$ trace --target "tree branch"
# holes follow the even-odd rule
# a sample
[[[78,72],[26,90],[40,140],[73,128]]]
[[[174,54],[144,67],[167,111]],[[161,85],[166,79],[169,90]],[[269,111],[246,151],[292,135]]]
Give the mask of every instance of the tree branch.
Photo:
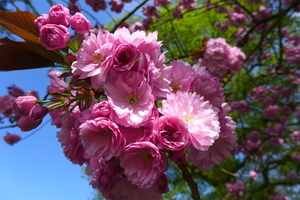
[[[186,181],[190,188],[192,193],[191,196],[193,200],[201,200],[200,195],[199,193],[197,184],[193,179],[185,164],[181,164],[183,165],[178,165],[179,169],[180,169],[184,180]]]
[[[133,10],[129,13],[121,20],[120,19],[119,24],[118,22],[110,32],[112,33],[116,31],[120,24],[122,24],[124,22],[130,17],[141,7],[145,4],[147,4],[145,3],[149,0],[145,0]]]

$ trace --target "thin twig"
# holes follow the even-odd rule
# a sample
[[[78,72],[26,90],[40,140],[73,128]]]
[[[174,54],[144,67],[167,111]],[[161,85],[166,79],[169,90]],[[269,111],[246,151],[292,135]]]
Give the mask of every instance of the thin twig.
[[[149,0],[145,0],[133,10],[129,13],[122,19],[119,21],[119,24],[118,22],[110,32],[112,33],[116,31],[118,27],[130,17],[141,7],[145,4],[147,4],[145,3]]]

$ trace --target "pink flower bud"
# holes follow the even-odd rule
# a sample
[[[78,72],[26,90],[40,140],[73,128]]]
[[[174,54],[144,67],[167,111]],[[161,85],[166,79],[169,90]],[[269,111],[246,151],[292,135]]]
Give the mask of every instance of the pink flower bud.
[[[7,133],[4,137],[5,142],[11,145],[15,144],[16,143],[21,140],[21,137],[19,135]]]
[[[48,108],[40,105],[38,104],[34,106],[30,111],[29,115],[32,120],[39,120],[43,118],[48,112]]]
[[[258,179],[258,173],[257,172],[252,170],[252,171],[249,172],[249,176],[254,180],[257,181]]]
[[[49,19],[51,24],[64,25],[62,26],[68,27],[70,25],[70,21],[71,19],[69,9],[60,4],[57,5],[53,6],[52,6],[49,11],[48,16],[49,14]]]
[[[42,119],[36,120],[32,120],[30,116],[21,116],[17,122],[18,127],[22,130],[20,131],[24,131],[24,132],[32,130],[38,127],[42,121]]]
[[[63,25],[49,24],[45,24],[47,25],[43,25],[40,29],[40,35],[39,40],[42,45],[48,50],[52,50],[59,49],[66,47],[68,43],[68,41],[70,37],[70,33],[68,29],[64,26]]]
[[[91,25],[90,21],[88,21],[82,13],[77,12],[76,14],[71,17],[71,24],[72,28],[77,32],[75,33],[82,34],[86,33],[91,29]]]
[[[43,14],[43,15],[38,17],[38,18],[34,20],[34,22],[36,25],[38,30],[40,30],[40,29],[43,25],[48,24],[50,23],[49,16],[47,14]]]
[[[16,112],[21,115],[29,115],[31,109],[36,105],[37,105],[37,98],[33,96],[29,95],[25,96],[21,96],[15,99],[13,103],[13,107]]]

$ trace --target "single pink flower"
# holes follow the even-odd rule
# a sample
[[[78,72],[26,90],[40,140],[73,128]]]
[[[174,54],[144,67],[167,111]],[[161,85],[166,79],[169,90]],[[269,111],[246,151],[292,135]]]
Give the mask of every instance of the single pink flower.
[[[16,112],[20,115],[29,115],[30,111],[34,106],[38,104],[37,101],[38,99],[36,97],[29,95],[25,96],[20,96],[15,99],[13,103],[13,107]]]
[[[202,151],[198,150],[192,146],[188,147],[187,149],[188,153],[189,151],[188,160],[196,166],[200,168],[208,170],[212,169],[215,165],[219,165],[230,155],[233,148],[233,144],[235,143],[236,139],[236,134],[232,134],[226,137],[220,137],[215,141],[213,145],[209,147],[209,149],[205,151]]]
[[[38,30],[40,30],[41,27],[46,24],[49,24],[50,22],[48,14],[42,14],[42,16],[40,16],[36,19],[34,20],[34,24],[35,23]]]
[[[47,91],[50,93],[56,93],[65,92],[67,90],[68,86],[65,81],[64,78],[60,77],[62,74],[62,72],[53,70],[51,70],[48,73],[49,78],[50,76],[50,86],[48,86]]]
[[[237,196],[242,192],[243,192],[247,189],[243,182],[241,180],[237,180],[234,184],[226,183],[226,187],[231,196]]]
[[[103,117],[99,117],[94,119],[88,120],[79,126],[80,132],[80,138],[82,139],[84,148],[85,148],[87,154],[97,158],[101,157],[105,160],[109,160],[113,157],[119,157],[124,148],[125,144],[125,139],[121,134],[118,125],[111,121],[107,118]]]
[[[22,138],[18,135],[16,134],[13,134],[7,133],[4,137],[5,142],[11,145],[12,145],[20,141],[21,139]]]
[[[196,149],[201,150],[207,150],[214,142],[219,136],[220,128],[220,124],[218,120],[218,115],[209,102],[204,100],[203,96],[201,96],[195,93],[188,93],[179,91],[179,92],[167,95],[167,99],[162,101],[162,106],[159,110],[163,115],[168,116],[176,116],[185,122],[188,128],[190,139],[191,137],[191,142]]]
[[[154,106],[154,99],[151,88],[148,84],[143,74],[136,72],[130,71],[125,74],[121,76],[115,77],[107,82],[105,92],[108,98],[108,101],[115,113],[114,120],[118,123],[124,126],[130,126],[139,127],[142,123],[147,122],[149,118],[152,114],[152,110]]]
[[[190,140],[188,130],[185,124],[182,120],[175,116],[162,116],[154,123],[153,138],[153,140],[157,147],[161,149],[176,151],[177,151],[181,150],[190,145]]]
[[[82,147],[82,142],[80,138],[79,139],[79,134],[78,125],[76,125],[76,117],[78,120],[78,115],[77,117],[75,113],[67,112],[60,116],[61,122],[61,130],[57,132],[56,136],[61,145],[63,152],[68,159],[74,164],[83,165],[87,159],[85,157],[85,150],[83,146]]]
[[[121,12],[124,6],[124,3],[122,2],[118,2],[118,0],[111,0],[109,4],[111,5],[111,11],[118,13],[122,13]]]
[[[114,72],[116,72],[118,76],[118,74],[123,73],[130,70],[136,63],[137,65],[137,59],[139,55],[139,54],[136,47],[134,45],[130,44],[121,44],[117,46],[113,54],[113,66]]]
[[[171,69],[170,68],[169,80],[171,81],[170,84],[171,89],[172,87],[172,92],[176,93],[178,91],[188,92],[192,90],[192,84],[195,78],[196,74],[192,67],[186,62],[180,61],[182,60],[178,60],[170,63]]]
[[[127,145],[120,159],[120,165],[124,170],[124,174],[126,175],[127,179],[131,181],[135,185],[139,186],[141,188],[148,188],[152,186],[158,179],[163,173],[163,172],[167,170],[167,164],[166,160],[167,158],[165,154],[159,151],[159,150],[153,143],[147,142],[135,142]]]
[[[21,131],[27,132],[25,131],[30,131],[36,128],[41,124],[42,120],[42,119],[35,120],[31,119],[31,117],[27,115],[27,116],[24,115],[20,117],[17,122],[17,126],[21,129]]]
[[[69,9],[60,4],[59,4],[51,7],[48,14],[49,20],[51,24],[61,25],[65,27],[68,27],[70,24],[70,20],[71,20],[70,16]]]
[[[50,24],[44,24],[40,29],[40,35],[39,40],[42,45],[48,50],[52,50],[65,48],[67,46],[69,38],[70,38],[70,32],[66,27],[62,25]]]
[[[249,176],[255,181],[259,180],[258,179],[258,173],[255,171],[251,170],[249,173]]]
[[[35,105],[30,111],[29,116],[32,120],[35,120],[44,119],[42,118],[46,116],[48,112],[48,108],[43,106],[39,104]]]
[[[77,34],[82,34],[86,33],[91,29],[91,25],[90,21],[86,19],[84,15],[81,13],[77,12],[76,14],[71,17],[71,25],[72,29],[74,29]]]
[[[16,98],[10,95],[4,95],[6,96],[1,96],[0,99],[0,113],[2,113],[5,117],[9,117],[8,118],[12,116],[14,108],[13,110],[13,103],[15,99]]]
[[[91,77],[91,84],[94,89],[100,89],[105,82],[107,77],[108,70],[112,65],[112,52],[114,52],[114,40],[113,35],[106,31],[99,30],[98,35],[92,34],[84,40],[82,44],[82,48],[78,50],[76,57],[76,61],[73,62],[71,67],[74,75],[80,77],[78,78],[83,79]]]

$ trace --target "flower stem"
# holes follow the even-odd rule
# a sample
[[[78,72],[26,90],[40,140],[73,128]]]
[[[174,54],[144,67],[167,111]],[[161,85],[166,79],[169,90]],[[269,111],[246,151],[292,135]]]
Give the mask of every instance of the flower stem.
[[[187,183],[189,186],[191,190],[191,196],[193,200],[201,200],[201,199],[198,189],[197,184],[192,177],[185,164],[185,163],[181,165],[178,165],[178,166],[181,171],[183,178]]]

